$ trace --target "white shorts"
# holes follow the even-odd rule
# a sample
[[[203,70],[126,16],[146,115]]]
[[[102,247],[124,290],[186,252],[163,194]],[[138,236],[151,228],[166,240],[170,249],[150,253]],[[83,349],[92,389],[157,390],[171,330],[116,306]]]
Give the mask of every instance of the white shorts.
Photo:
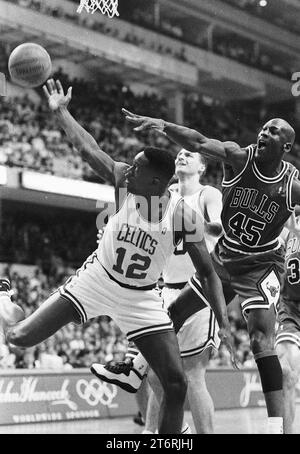
[[[217,333],[218,327],[213,311],[208,307],[194,314],[186,320],[177,334],[181,357],[193,356],[201,353],[207,348],[211,347],[218,349],[220,344],[220,340]],[[162,291],[162,296],[167,307],[177,298],[181,291],[180,289],[176,289],[164,287]],[[200,293],[196,292],[200,299]]]
[[[125,288],[120,285],[111,279],[99,262],[96,253],[93,253],[85,262],[81,268],[62,286],[58,290],[61,296],[65,298],[73,304],[79,314],[81,322],[83,323],[92,318],[102,315],[106,315],[112,318],[119,327],[127,336],[128,340],[134,340],[140,337],[158,332],[173,330],[173,325],[164,306],[163,300],[158,290],[154,289],[148,290],[138,290]]]

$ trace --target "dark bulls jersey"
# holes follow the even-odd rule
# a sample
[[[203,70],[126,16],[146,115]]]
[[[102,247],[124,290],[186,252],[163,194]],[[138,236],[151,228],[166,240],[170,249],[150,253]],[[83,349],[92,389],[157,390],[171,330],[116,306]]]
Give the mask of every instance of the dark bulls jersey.
[[[248,159],[244,169],[236,176],[230,180],[223,179],[222,185],[223,189],[223,208],[221,217],[224,231],[224,235],[220,240],[222,245],[228,250],[244,254],[255,254],[278,249],[280,244],[278,239],[284,224],[294,210],[291,200],[292,180],[298,176],[298,172],[294,166],[288,162],[282,161],[282,169],[276,177],[266,177],[259,172],[254,159],[255,146],[247,146]]]
[[[300,232],[294,232],[290,231],[288,235],[286,242],[285,270],[285,280],[284,285],[283,296],[287,299],[300,302]]]

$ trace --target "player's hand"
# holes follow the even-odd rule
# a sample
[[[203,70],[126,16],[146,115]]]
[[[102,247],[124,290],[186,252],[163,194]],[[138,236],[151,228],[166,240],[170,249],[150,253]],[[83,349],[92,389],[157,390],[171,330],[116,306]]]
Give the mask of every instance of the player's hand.
[[[153,129],[157,130],[163,133],[164,126],[164,122],[162,119],[158,119],[145,116],[138,115],[131,112],[123,108],[122,107],[122,112],[125,116],[126,120],[133,124],[135,127],[134,126],[134,131],[142,131],[146,130]]]
[[[49,79],[45,85],[43,86],[43,90],[48,102],[49,107],[52,111],[56,111],[60,108],[67,107],[72,97],[72,87],[69,87],[66,96],[61,83],[59,80],[54,81],[54,79]]]
[[[225,326],[220,328],[219,327],[218,335],[221,341],[225,346],[230,354],[230,359],[232,364],[235,369],[239,369],[238,363],[238,359],[235,352],[234,342],[232,334],[230,329],[230,325],[229,324]]]

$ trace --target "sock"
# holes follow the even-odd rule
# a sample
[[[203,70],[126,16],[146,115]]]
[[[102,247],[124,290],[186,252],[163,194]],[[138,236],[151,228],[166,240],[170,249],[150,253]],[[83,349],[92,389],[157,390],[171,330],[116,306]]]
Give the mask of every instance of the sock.
[[[133,365],[134,367],[142,376],[146,374],[147,373],[148,365],[147,361],[145,359],[141,353],[138,353],[138,355],[136,355],[133,361]]]
[[[13,325],[25,318],[25,314],[22,308],[16,304],[12,302],[10,297],[7,292],[0,292],[0,318],[1,316],[0,325],[0,329],[2,332],[4,327]],[[1,330],[1,324],[2,326],[2,330]]]
[[[129,359],[127,358],[134,360],[135,358],[139,353],[139,351],[133,342],[130,342],[128,346],[128,349],[125,355],[125,359]]]
[[[267,434],[283,434],[283,418],[281,417],[268,417],[267,428]]]
[[[282,371],[280,363],[277,355],[270,351],[265,354],[254,355],[255,359],[259,372],[263,391],[265,394],[270,392],[282,390],[282,379]]]

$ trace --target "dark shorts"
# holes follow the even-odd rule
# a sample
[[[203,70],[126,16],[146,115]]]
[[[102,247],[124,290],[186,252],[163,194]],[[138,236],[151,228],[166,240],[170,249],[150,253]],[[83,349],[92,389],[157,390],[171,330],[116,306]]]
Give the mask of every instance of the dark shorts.
[[[283,297],[280,300],[278,314],[278,326],[276,334],[276,345],[282,342],[290,342],[296,344],[300,349],[300,301],[296,301]]]
[[[227,287],[231,287],[232,291],[239,296],[242,312],[245,318],[249,310],[258,308],[269,309],[273,304],[276,311],[279,300],[281,285],[284,274],[284,249],[281,248],[277,251],[273,251],[261,254],[249,256],[228,251],[218,244],[212,255],[212,259],[217,273],[222,281]]]

